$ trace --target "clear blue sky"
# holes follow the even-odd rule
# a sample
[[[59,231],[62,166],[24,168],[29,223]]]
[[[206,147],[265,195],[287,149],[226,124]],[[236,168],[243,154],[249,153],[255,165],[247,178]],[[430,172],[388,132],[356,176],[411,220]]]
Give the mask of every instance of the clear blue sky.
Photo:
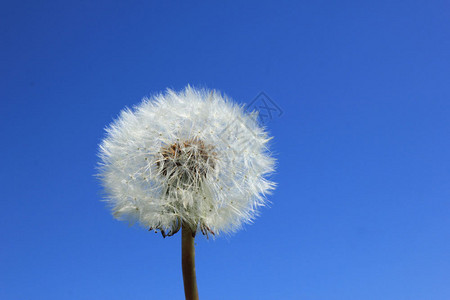
[[[2,1],[0,7],[0,136],[1,140],[0,299],[183,299],[179,235],[168,238],[114,220],[101,200],[101,189],[95,177],[97,145],[104,136],[103,130],[123,107],[138,103],[141,98],[169,87],[180,90],[187,84],[219,89],[241,103],[250,103],[262,90],[284,111],[267,122],[279,166],[273,179],[279,183],[270,208],[263,209],[258,221],[232,236],[207,241],[201,237],[197,240],[197,275],[201,299],[414,300],[449,300],[450,296],[450,7],[449,1],[203,1]]]

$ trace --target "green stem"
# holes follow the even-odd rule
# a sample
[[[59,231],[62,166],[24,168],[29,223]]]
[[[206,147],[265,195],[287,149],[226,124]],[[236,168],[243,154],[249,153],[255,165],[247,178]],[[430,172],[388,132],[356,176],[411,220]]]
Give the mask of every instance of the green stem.
[[[199,299],[197,286],[195,266],[195,248],[194,243],[195,235],[189,227],[182,224],[182,267],[185,296],[186,300],[197,300]]]

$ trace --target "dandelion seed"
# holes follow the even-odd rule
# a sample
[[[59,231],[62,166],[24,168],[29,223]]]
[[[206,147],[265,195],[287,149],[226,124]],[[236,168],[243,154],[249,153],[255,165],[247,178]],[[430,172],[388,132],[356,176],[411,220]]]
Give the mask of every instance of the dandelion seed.
[[[213,236],[236,231],[245,223],[251,223],[256,216],[259,208],[265,204],[267,195],[274,189],[275,184],[266,178],[274,169],[274,161],[266,145],[270,139],[266,131],[258,125],[254,114],[247,114],[244,109],[216,91],[200,90],[189,87],[180,92],[169,91],[147,99],[132,109],[124,109],[119,116],[106,130],[107,134],[100,146],[99,156],[101,160],[99,176],[107,194],[106,199],[112,207],[114,217],[134,223],[138,223],[151,231],[159,231],[163,237],[172,236],[183,227],[183,274],[192,272],[184,266],[185,249],[190,249],[186,255],[193,255],[193,241],[186,240],[190,234],[194,237],[197,232]]]

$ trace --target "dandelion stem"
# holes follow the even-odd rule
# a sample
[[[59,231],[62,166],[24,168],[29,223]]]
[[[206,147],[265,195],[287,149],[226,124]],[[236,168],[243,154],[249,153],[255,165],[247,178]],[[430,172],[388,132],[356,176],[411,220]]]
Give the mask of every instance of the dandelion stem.
[[[183,277],[185,296],[186,300],[197,300],[199,299],[197,286],[195,266],[195,249],[194,242],[195,236],[189,226],[182,224],[182,267]]]

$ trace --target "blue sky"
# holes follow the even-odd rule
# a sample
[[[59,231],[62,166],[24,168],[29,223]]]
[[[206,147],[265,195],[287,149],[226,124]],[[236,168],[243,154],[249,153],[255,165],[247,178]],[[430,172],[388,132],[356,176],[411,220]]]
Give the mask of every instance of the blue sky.
[[[124,106],[136,105],[142,98],[170,87],[179,90],[188,84],[221,90],[240,103],[249,103],[262,91],[283,111],[266,122],[274,138],[272,149],[278,160],[277,172],[272,178],[280,184],[256,222],[234,235],[213,240],[197,239],[197,276],[201,299],[308,299],[319,300],[384,299],[450,299],[450,121],[450,4],[446,1],[323,1],[213,1],[207,2],[155,1],[2,1],[0,5],[0,134],[1,140],[0,299],[184,299],[180,261],[180,235],[168,238],[114,220],[101,200],[101,189],[95,177],[97,145],[104,136],[104,129]]]

